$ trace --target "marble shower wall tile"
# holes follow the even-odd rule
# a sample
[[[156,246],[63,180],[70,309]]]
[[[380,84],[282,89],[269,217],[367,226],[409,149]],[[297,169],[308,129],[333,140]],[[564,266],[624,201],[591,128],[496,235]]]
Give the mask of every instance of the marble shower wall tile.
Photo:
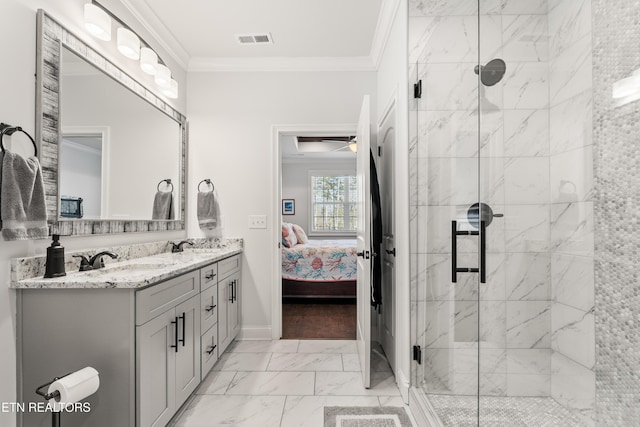
[[[593,143],[593,110],[592,106],[593,94],[593,90],[589,89],[556,105],[552,106],[550,113],[550,150],[551,154],[557,154],[581,147],[588,146]]]
[[[507,157],[544,157],[549,156],[549,142],[550,138],[549,127],[549,110],[504,110],[504,155]]]
[[[512,253],[507,255],[506,273],[507,299],[512,301],[529,300],[545,301],[550,299],[551,295],[551,281],[550,276],[551,264],[549,255],[545,253]]]
[[[548,61],[549,54],[547,15],[521,15],[508,15],[502,17],[503,58],[508,64],[512,62],[544,62]]]
[[[507,374],[507,395],[511,397],[522,396],[522,397],[541,396],[550,396],[551,392],[551,375],[537,375],[515,374]]]
[[[430,94],[420,99],[420,110],[463,110],[472,111],[478,108],[478,78],[474,71],[475,62],[467,63],[452,63],[430,64],[425,65],[421,71],[420,78],[423,82],[423,93]],[[503,108],[503,84],[486,88],[482,85],[482,92],[485,99],[496,108]],[[505,87],[505,99],[506,97],[506,85]]]
[[[591,88],[592,86],[592,48],[590,36],[585,36],[563,52],[560,56],[552,59],[550,67],[550,75],[549,88],[551,95],[551,106],[555,106]]]
[[[507,71],[503,79],[503,84],[494,86],[488,89],[492,89],[497,86],[504,87],[504,109],[544,109],[549,107],[549,65],[544,62],[521,62],[509,64]]]
[[[478,117],[476,111],[447,111],[437,110],[435,111],[419,111],[420,124],[419,151],[422,157],[437,158],[449,158],[478,157]],[[480,157],[503,157],[503,118],[501,114],[483,113],[480,118]]]
[[[507,331],[507,349],[520,348],[549,348],[551,343],[551,303],[547,301],[509,301],[506,303],[507,311],[506,325]]]
[[[564,203],[551,205],[551,239],[552,251],[557,253],[578,255],[585,256],[593,256],[594,250],[594,233],[593,202],[580,202],[576,203]]]
[[[507,252],[545,252],[549,250],[550,244],[550,221],[549,206],[541,204],[539,205],[509,205],[505,206],[505,248]]]
[[[595,303],[594,259],[591,257],[583,257],[579,256],[558,254],[554,253],[551,257],[552,294],[554,301],[569,306],[576,308],[585,312],[592,310]]]
[[[551,53],[555,56],[559,55],[572,45],[586,35],[590,35],[591,31],[591,19],[592,13],[591,4],[591,0],[549,0],[549,6],[550,10],[548,15]]]
[[[552,356],[552,381],[551,394],[554,399],[564,406],[572,410],[580,415],[586,427],[595,425],[596,389],[596,376],[594,371],[585,367],[561,354],[554,352]]]
[[[551,375],[551,359],[552,351],[549,349],[509,349],[507,352],[507,374],[514,374],[539,375]]]
[[[520,204],[542,204],[549,203],[549,159],[546,157],[531,157],[529,158],[512,158],[506,159],[504,168],[505,190],[505,199],[507,204],[515,205]]]
[[[480,165],[477,158],[436,158],[428,160],[428,178],[427,205],[470,205],[478,199],[478,167],[480,167],[480,198],[491,205],[504,205],[504,184],[503,161],[499,158],[486,158],[480,159]]]
[[[594,190],[593,165],[593,146],[591,145],[551,156],[550,161],[550,171],[551,199],[552,203],[567,203],[579,201],[589,201],[593,200]]]
[[[501,7],[503,15],[514,14],[518,15],[521,14],[535,14],[546,15],[548,11],[548,5],[547,0],[502,0],[502,5]]]
[[[552,309],[552,349],[568,357],[572,360],[590,369],[594,367],[595,363],[595,318],[593,312],[586,312],[558,303],[554,303]]]
[[[451,16],[411,18],[414,25],[409,34],[410,57],[420,63],[426,64],[443,63],[475,63],[478,59],[478,17],[474,15],[459,15]],[[480,40],[480,61],[485,62],[492,58],[502,56],[501,51],[502,40],[501,27],[501,16],[480,16],[480,26],[482,32]]]

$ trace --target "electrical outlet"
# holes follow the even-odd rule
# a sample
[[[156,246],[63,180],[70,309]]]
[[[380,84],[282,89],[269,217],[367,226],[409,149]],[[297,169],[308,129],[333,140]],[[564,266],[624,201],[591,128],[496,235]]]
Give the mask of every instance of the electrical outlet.
[[[267,216],[265,215],[250,215],[249,218],[249,228],[252,229],[266,229],[267,227]]]

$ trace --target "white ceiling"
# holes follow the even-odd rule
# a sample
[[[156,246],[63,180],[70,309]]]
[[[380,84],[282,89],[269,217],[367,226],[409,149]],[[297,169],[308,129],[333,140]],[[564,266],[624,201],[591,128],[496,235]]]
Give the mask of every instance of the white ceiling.
[[[124,4],[158,36],[166,42],[170,52],[189,64],[206,60],[245,60],[251,58],[273,59],[278,58],[302,58],[309,59],[330,58],[337,59],[370,57],[375,53],[376,45],[374,39],[386,36],[375,33],[387,30],[378,23],[384,0],[165,0],[122,0]],[[237,42],[236,35],[246,33],[271,33],[274,44],[241,45]]]

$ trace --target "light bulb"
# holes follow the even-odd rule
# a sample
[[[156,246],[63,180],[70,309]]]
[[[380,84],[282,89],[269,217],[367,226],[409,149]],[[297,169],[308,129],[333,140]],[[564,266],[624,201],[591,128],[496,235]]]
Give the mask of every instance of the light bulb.
[[[178,84],[176,80],[172,79],[171,78],[169,87],[162,90],[163,94],[168,98],[169,98],[173,99],[178,98]]]
[[[171,73],[168,67],[162,64],[158,64],[156,71],[155,78],[155,83],[162,88],[165,89],[169,88],[171,83]]]
[[[157,70],[158,62],[158,57],[156,53],[151,49],[146,47],[142,47],[140,51],[140,66],[144,72],[151,75],[155,75]]]
[[[107,42],[111,40],[111,19],[105,11],[91,3],[84,4],[84,16],[85,26],[88,31],[96,37]]]
[[[125,57],[136,60],[140,59],[140,41],[138,37],[135,33],[130,30],[126,28],[118,28],[117,33],[117,43],[118,49]]]
[[[357,151],[357,143],[354,142],[349,144],[349,148],[352,152],[356,153]]]

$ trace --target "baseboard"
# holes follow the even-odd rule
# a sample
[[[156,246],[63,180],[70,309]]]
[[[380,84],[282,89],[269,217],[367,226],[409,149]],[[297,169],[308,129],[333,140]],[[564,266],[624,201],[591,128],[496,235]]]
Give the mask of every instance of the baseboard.
[[[254,327],[248,326],[246,327],[242,327],[236,339],[239,340],[272,340],[272,330],[271,326]]]
[[[443,423],[442,423],[431,404],[421,391],[412,386],[409,391],[409,405],[412,413],[419,427],[444,427]]]

